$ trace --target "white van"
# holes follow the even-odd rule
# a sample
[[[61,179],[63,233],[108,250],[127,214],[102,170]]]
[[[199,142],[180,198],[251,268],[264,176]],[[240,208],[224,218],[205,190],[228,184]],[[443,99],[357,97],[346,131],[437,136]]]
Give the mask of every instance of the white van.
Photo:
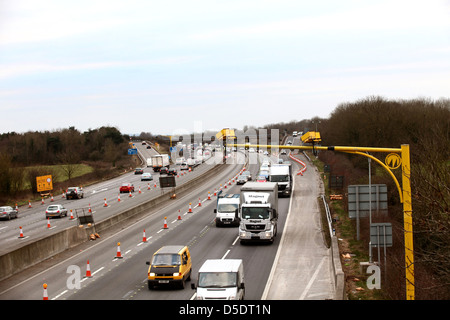
[[[192,289],[196,289],[196,300],[243,300],[245,295],[244,274],[242,259],[210,259],[205,261],[199,270],[198,275],[198,279],[196,283],[191,283]]]

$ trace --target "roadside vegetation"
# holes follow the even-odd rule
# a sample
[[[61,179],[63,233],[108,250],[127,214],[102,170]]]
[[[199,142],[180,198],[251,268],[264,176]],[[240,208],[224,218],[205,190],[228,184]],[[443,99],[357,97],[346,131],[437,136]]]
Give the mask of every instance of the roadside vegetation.
[[[316,126],[322,137],[323,146],[399,147],[403,144],[409,144],[411,155],[411,179],[413,214],[416,299],[426,299],[441,300],[450,299],[450,154],[450,100],[444,99],[433,101],[426,99],[400,100],[388,100],[381,97],[369,97],[358,101],[339,105],[327,119],[316,118],[302,121],[270,125],[288,131],[315,131]],[[373,215],[373,222],[392,222],[394,233],[393,246],[387,249],[386,266],[383,252],[377,258],[377,249],[373,250],[373,259],[380,262],[382,287],[380,292],[370,292],[365,286],[365,275],[359,273],[359,262],[368,261],[369,224],[368,219],[361,219],[360,241],[356,240],[355,221],[348,218],[347,187],[353,184],[368,184],[368,161],[366,157],[328,151],[321,151],[318,155],[319,160],[330,167],[331,172],[322,174],[326,186],[330,175],[342,176],[344,180],[343,188],[328,191],[332,194],[342,194],[344,199],[330,201],[331,210],[336,222],[336,231],[340,241],[341,259],[346,273],[348,288],[347,292],[350,299],[405,299],[405,284],[403,224],[403,213],[396,186],[389,175],[372,161],[372,184],[387,184],[389,211],[387,215]],[[383,162],[387,154],[371,154]],[[401,170],[394,170],[394,173],[401,185]]]
[[[23,204],[29,200],[40,199],[40,195],[37,191],[36,184],[36,177],[46,175],[52,175],[53,185],[52,194],[59,194],[69,186],[85,185],[97,181],[110,178],[134,167],[138,164],[135,157],[127,155],[128,144],[130,140],[130,136],[121,134],[117,128],[111,127],[103,127],[85,132],[81,132],[71,126],[70,128],[52,131],[19,133],[11,132],[0,135],[0,204],[5,205]]]

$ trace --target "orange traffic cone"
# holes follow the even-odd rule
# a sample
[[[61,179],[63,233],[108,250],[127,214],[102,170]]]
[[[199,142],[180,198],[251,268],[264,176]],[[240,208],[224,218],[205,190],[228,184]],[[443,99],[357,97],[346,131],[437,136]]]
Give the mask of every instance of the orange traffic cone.
[[[208,198],[206,199],[211,200],[210,192],[208,190]]]
[[[45,282],[43,285],[43,300],[48,300],[47,285]]]
[[[41,204],[44,205],[45,204],[44,199],[42,196],[41,200]]]
[[[119,258],[119,259],[123,258],[121,255],[120,246],[120,242],[118,242],[117,245],[117,250],[116,257],[114,258]]]
[[[180,212],[180,209],[179,211],[178,220],[182,220]]]
[[[29,203],[28,207],[31,208],[32,207],[31,202],[29,199]]]
[[[48,217],[47,228],[51,228],[50,222]]]
[[[139,185],[139,189],[138,193],[141,194],[141,189]]]
[[[166,222],[167,217],[165,217],[164,220],[164,224],[163,229],[168,229],[167,220]]]
[[[22,227],[20,225],[19,229],[20,227],[20,234],[18,238],[24,238]]]
[[[120,196],[120,192],[118,195],[118,202],[120,202],[121,201]]]
[[[73,220],[74,218],[73,213],[71,208],[70,213],[70,220]]]
[[[87,278],[93,277],[92,276],[90,269],[90,265],[89,260],[87,260],[86,275]]]
[[[146,242],[147,242],[146,234],[145,233],[145,228],[143,231],[143,240],[141,241]]]
[[[201,207],[202,205],[201,199],[199,197],[199,201],[198,206]]]
[[[89,208],[88,212],[91,213],[92,213],[91,207],[89,202]]]
[[[108,207],[108,205],[105,197],[104,199],[104,207]]]
[[[188,212],[191,213],[192,213],[191,203],[189,203],[189,208]]]
[[[129,196],[131,199],[132,196],[131,189],[129,192]]]
[[[54,202],[54,199],[52,194],[51,197],[51,202]]]
[[[147,190],[152,190],[150,188],[150,184],[148,182],[148,185]]]
[[[214,189],[214,196],[217,196],[217,191],[218,190]]]

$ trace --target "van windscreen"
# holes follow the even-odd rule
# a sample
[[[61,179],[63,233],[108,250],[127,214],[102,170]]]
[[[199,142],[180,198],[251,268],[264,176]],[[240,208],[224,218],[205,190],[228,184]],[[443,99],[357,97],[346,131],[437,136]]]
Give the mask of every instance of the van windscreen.
[[[151,265],[156,266],[160,266],[177,265],[181,265],[181,260],[179,255],[177,254],[157,254],[153,257]]]
[[[209,287],[214,288],[233,287],[237,287],[237,273],[233,272],[201,272],[199,274],[198,287]]]

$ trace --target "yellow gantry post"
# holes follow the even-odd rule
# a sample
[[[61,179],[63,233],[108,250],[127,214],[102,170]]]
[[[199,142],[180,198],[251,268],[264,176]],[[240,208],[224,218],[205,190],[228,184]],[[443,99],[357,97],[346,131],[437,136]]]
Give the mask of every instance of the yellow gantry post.
[[[410,177],[411,170],[410,165],[410,154],[409,145],[402,145],[401,148],[402,170],[402,177],[403,199],[404,231],[405,253],[406,281],[406,296],[407,300],[415,300],[414,272],[413,238],[412,204]]]
[[[402,145],[401,148],[385,148],[363,147],[335,146],[325,147],[327,146],[304,146],[282,145],[266,145],[233,144],[232,147],[264,148],[269,149],[274,148],[290,150],[326,150],[356,154],[365,156],[373,159],[381,165],[391,176],[396,184],[399,192],[400,200],[403,204],[404,230],[405,261],[406,283],[406,300],[415,300],[414,267],[413,238],[413,232],[411,188],[410,175],[411,171],[410,164],[410,155],[409,144]],[[385,153],[390,153],[386,158],[386,165],[376,158],[366,153],[368,152]],[[401,188],[395,176],[391,170],[401,166],[402,172],[402,186]],[[392,155],[400,154],[396,159]],[[315,135],[314,137],[320,138],[320,136]]]

